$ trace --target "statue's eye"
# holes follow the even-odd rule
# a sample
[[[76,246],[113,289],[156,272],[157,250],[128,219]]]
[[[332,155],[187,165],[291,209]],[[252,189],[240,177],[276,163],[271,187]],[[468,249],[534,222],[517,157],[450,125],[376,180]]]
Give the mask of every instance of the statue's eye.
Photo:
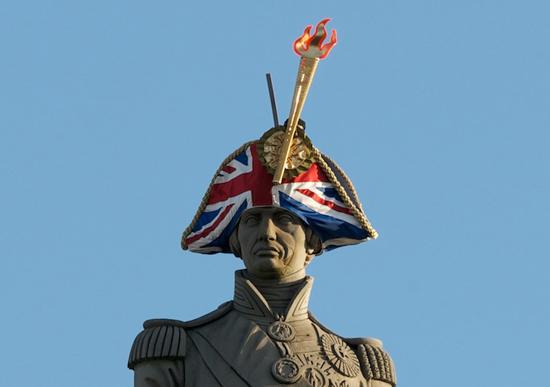
[[[277,217],[278,222],[282,224],[291,224],[295,222],[294,218],[290,215],[285,213],[279,213]]]
[[[258,217],[253,215],[246,215],[242,220],[243,223],[248,226],[254,226],[258,224]]]

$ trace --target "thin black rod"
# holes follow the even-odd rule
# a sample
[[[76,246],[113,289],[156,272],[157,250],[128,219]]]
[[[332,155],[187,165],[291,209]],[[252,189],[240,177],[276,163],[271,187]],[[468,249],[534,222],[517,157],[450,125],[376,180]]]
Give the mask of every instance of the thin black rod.
[[[271,104],[272,111],[273,115],[274,125],[275,127],[279,126],[279,123],[277,110],[276,103],[273,86],[271,76],[271,74],[267,72],[266,76],[268,87]]]

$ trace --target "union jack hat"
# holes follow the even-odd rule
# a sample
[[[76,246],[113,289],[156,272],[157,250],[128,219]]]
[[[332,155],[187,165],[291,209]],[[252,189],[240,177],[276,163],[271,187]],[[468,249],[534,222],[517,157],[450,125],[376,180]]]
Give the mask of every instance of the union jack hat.
[[[229,238],[236,227],[242,213],[249,208],[259,206],[276,206],[291,211],[306,223],[321,239],[323,250],[329,250],[339,247],[359,243],[376,238],[378,234],[371,225],[365,214],[351,181],[344,172],[336,163],[313,146],[310,140],[305,134],[303,123],[298,129],[294,138],[283,181],[279,184],[273,184],[273,173],[277,165],[279,150],[283,140],[285,127],[281,126],[270,129],[258,140],[245,143],[226,158],[216,172],[192,221],[183,234],[181,244],[183,249],[205,254],[230,253]]]

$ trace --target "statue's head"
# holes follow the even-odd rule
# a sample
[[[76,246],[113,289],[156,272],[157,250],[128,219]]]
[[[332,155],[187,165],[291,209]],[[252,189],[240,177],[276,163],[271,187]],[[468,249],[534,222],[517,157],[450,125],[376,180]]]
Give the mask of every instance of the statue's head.
[[[247,270],[253,276],[264,279],[280,279],[302,273],[315,255],[320,253],[322,249],[320,238],[299,218],[291,212],[282,208],[273,206],[264,206],[247,209],[241,216],[238,224],[230,239],[230,247],[234,254],[242,259]]]

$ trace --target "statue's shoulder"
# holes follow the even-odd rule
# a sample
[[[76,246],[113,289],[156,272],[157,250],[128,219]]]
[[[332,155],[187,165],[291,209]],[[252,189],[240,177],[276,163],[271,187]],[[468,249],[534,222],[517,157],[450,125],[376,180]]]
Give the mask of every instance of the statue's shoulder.
[[[171,359],[175,360],[184,358],[186,353],[187,343],[187,337],[186,330],[191,329],[205,325],[222,317],[232,309],[232,302],[226,302],[213,311],[203,316],[193,320],[187,321],[183,321],[171,319],[154,319],[146,320],[143,324],[143,330],[136,336],[131,349],[128,362],[128,367],[133,370],[135,365],[143,361],[163,359],[167,360]]]
[[[393,386],[397,385],[395,367],[392,359],[388,352],[384,349],[382,341],[380,339],[369,337],[365,337],[363,338],[344,338],[343,340],[351,347],[352,347],[358,358],[361,370],[364,376],[367,380],[375,380],[387,383]]]
[[[397,383],[394,364],[388,352],[384,349],[382,340],[371,337],[349,338],[342,337],[329,329],[323,325],[310,313],[310,320],[319,326],[325,331],[338,337],[350,347],[356,355],[359,362],[359,365],[364,377],[368,380],[373,380],[385,383],[395,387]]]

